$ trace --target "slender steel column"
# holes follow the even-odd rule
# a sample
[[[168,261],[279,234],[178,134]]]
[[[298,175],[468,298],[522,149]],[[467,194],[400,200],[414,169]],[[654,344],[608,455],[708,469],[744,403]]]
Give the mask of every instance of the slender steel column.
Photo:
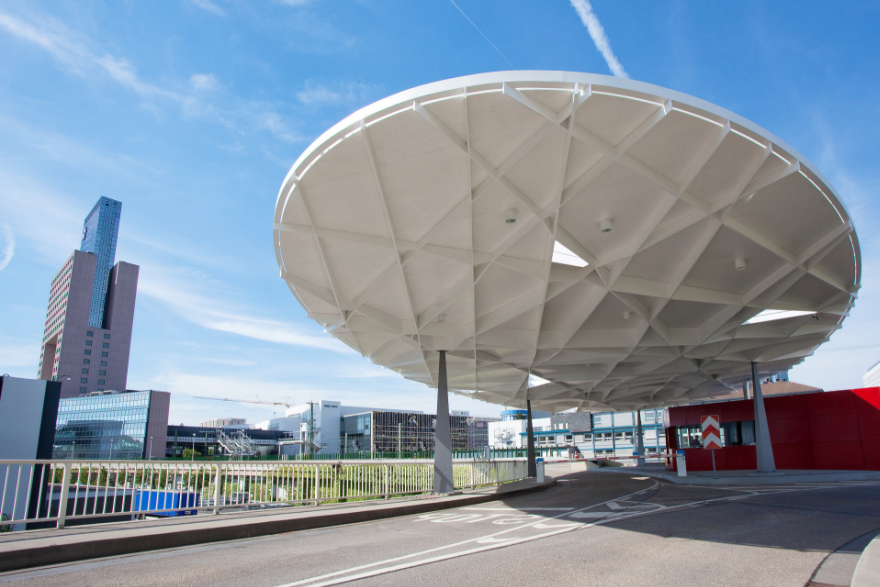
[[[454,492],[454,486],[450,424],[446,367],[446,351],[440,351],[439,360],[438,389],[435,434],[433,494],[448,494]]]
[[[772,473],[776,472],[775,463],[763,399],[756,361],[751,363],[754,401],[757,468],[758,472],[763,473]]]
[[[637,466],[645,466],[646,462],[644,455],[644,446],[642,422],[641,415],[641,410],[636,410],[637,420],[637,424],[636,433],[637,435],[636,450],[639,457],[637,460]]]
[[[749,399],[753,399],[750,397],[749,388],[749,383],[748,379],[744,379],[742,383],[743,387],[744,399],[748,400]]]
[[[527,399],[527,451],[528,473],[528,477],[537,477],[536,456],[533,428],[531,404],[529,399]]]

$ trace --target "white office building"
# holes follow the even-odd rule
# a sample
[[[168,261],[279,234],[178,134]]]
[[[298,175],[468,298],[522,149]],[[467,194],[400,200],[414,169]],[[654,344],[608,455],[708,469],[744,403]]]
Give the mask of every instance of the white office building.
[[[634,412],[572,413],[546,414],[533,412],[533,430],[536,448],[551,447],[570,447],[586,458],[617,456],[631,456],[635,448],[636,421]],[[490,446],[497,449],[512,448],[525,448],[527,444],[527,423],[525,410],[507,410],[502,413],[502,421],[489,423]],[[642,428],[645,452],[649,453],[660,452],[666,447],[662,419],[664,410],[660,409],[642,410]]]
[[[863,387],[873,387],[880,386],[880,361],[877,361],[863,376]]]
[[[338,401],[323,400],[318,402],[294,406],[287,409],[284,417],[274,418],[255,424],[254,428],[266,430],[275,430],[292,432],[298,440],[310,421],[313,427],[312,434],[313,442],[319,446],[318,454],[331,454],[340,452],[340,431],[341,419],[345,416],[373,411],[420,413],[412,410],[397,410],[393,409],[350,406],[344,406]]]

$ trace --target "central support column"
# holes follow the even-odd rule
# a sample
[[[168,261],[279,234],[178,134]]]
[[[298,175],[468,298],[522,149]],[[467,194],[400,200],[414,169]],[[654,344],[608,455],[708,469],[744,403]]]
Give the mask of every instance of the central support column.
[[[637,437],[636,444],[636,451],[638,455],[637,466],[646,466],[646,460],[644,457],[644,441],[642,424],[641,411],[637,409],[636,414],[637,420],[636,433]]]
[[[757,468],[758,472],[763,473],[776,473],[775,463],[764,404],[756,361],[751,363],[754,401],[755,425]]]
[[[527,408],[527,455],[528,477],[537,477],[536,455],[534,439],[531,404],[529,399],[526,400]]]
[[[440,351],[439,358],[438,389],[435,433],[433,494],[448,494],[454,492],[454,485],[451,442],[446,365],[446,351]]]

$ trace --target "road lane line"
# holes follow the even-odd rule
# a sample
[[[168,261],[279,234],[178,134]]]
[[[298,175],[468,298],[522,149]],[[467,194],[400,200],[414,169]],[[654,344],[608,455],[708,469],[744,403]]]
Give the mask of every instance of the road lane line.
[[[624,512],[614,513],[609,511],[610,517],[589,523],[578,523],[555,531],[527,537],[502,540],[494,538],[505,533],[545,523],[543,521],[537,522],[481,538],[465,541],[460,543],[370,564],[278,586],[279,587],[295,587],[308,584],[308,587],[327,587],[438,562],[541,539],[581,529],[605,525],[622,521],[632,518],[669,512],[717,502],[731,502],[755,497],[761,494],[742,494],[719,498],[701,500],[675,506],[662,506],[658,509],[647,511],[636,511],[630,514]],[[379,565],[438,551],[455,546],[466,544],[471,542],[491,543],[487,546],[396,565],[343,577],[338,576]],[[643,491],[641,490],[626,496],[591,506],[583,507],[575,513],[624,499]],[[798,492],[825,489],[825,487],[795,487],[783,492]],[[565,516],[575,517],[570,513],[546,519],[550,520]],[[338,577],[329,581],[315,582],[332,577]],[[655,483],[654,487],[659,487],[659,483]]]
[[[427,550],[367,564],[285,584],[277,587],[297,587],[301,585],[307,585],[314,587],[313,582],[377,566],[437,552],[509,533],[546,521],[557,519],[569,515],[574,512],[568,511],[554,516],[491,534]],[[640,490],[596,504],[586,506],[574,511],[583,511],[595,507],[599,507],[617,499],[625,499],[646,490],[641,488]],[[649,489],[653,489],[661,485],[656,481]]]

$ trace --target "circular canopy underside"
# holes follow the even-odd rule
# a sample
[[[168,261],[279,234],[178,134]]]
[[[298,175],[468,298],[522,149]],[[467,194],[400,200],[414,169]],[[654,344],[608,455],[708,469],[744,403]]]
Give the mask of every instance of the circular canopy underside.
[[[832,187],[796,152],[757,125],[699,99],[651,85],[599,75],[536,71],[482,74],[430,84],[392,96],[356,112],[325,133],[299,158],[282,185],[275,212],[274,242],[281,275],[305,310],[331,334],[377,364],[436,388],[440,351],[447,351],[448,388],[477,399],[518,407],[529,397],[538,409],[625,410],[697,402],[739,387],[756,361],[762,373],[781,372],[804,360],[838,328],[854,303],[860,280],[860,251],[851,219]]]

